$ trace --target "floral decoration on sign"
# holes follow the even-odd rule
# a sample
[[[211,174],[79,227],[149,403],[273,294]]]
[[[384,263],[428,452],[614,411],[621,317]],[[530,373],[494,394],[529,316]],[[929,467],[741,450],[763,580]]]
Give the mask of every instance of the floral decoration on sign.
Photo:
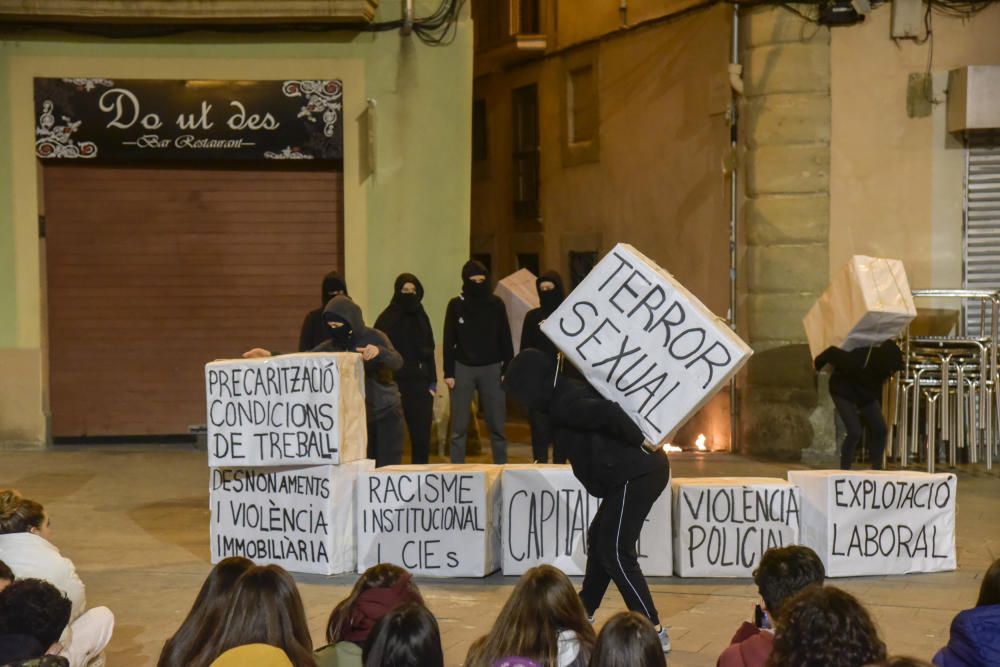
[[[91,91],[95,89],[98,85],[108,87],[114,86],[114,82],[112,80],[100,78],[63,78],[62,81],[73,85],[82,90]]]
[[[314,159],[313,155],[303,153],[297,148],[286,147],[279,152],[267,151],[264,154],[266,159],[290,159],[294,160],[299,159]]]
[[[72,136],[80,127],[82,121],[74,121],[66,116],[62,116],[63,125],[57,125],[53,114],[54,106],[51,100],[44,100],[36,129],[36,156],[40,158],[92,158],[97,156],[97,147],[95,143],[88,141],[76,143]]]
[[[304,97],[306,102],[299,112],[298,117],[304,117],[311,122],[316,122],[316,116],[320,115],[324,124],[324,136],[333,137],[335,132],[336,124],[342,109],[342,86],[339,80],[289,80],[283,82],[282,91],[288,97]]]

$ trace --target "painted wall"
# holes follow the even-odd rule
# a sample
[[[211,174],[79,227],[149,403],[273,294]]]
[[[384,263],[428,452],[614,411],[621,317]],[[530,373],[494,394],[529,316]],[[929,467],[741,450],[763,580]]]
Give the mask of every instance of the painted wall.
[[[0,381],[0,441],[41,445],[45,437],[44,323],[41,254],[37,236],[38,201],[31,80],[35,76],[104,76],[112,78],[221,78],[225,79],[340,78],[344,80],[345,156],[345,260],[350,289],[372,322],[390,297],[395,276],[403,270],[420,275],[427,291],[425,306],[439,329],[446,300],[459,289],[458,270],[468,256],[469,216],[470,108],[472,65],[471,21],[464,15],[452,44],[434,49],[396,32],[247,35],[197,34],[158,40],[110,40],[59,35],[6,36],[0,43],[0,251]],[[376,102],[375,174],[364,171],[366,141],[362,119],[369,98]],[[417,15],[425,15],[436,2],[417,2]],[[380,9],[379,20],[393,19]]]
[[[489,159],[473,167],[472,251],[492,253],[497,278],[515,270],[516,252],[539,252],[541,269],[557,268],[569,280],[569,250],[607,252],[617,242],[629,242],[661,264],[721,318],[727,315],[729,287],[728,185],[722,169],[729,136],[725,113],[729,98],[727,72],[730,9],[721,6],[642,28],[505,71],[476,78],[475,96],[486,100]],[[513,220],[512,89],[537,82],[539,96],[541,219],[537,225]],[[566,70],[577,62],[593,62],[598,73],[599,151],[596,161],[568,162],[564,151]],[[722,396],[702,412],[713,416],[694,420],[689,430],[706,433],[718,448],[729,446],[728,396]]]
[[[1000,57],[1000,5],[994,4],[968,21],[933,15],[933,61],[929,67],[934,75],[933,110],[929,116],[910,118],[907,113],[907,84],[909,75],[927,71],[930,43],[919,45],[904,39],[898,44],[890,38],[891,9],[887,4],[876,9],[862,25],[832,30],[831,78],[832,106],[830,237],[830,272],[839,269],[853,253],[903,258],[912,288],[960,287],[962,283],[962,221],[964,153],[961,143],[946,133],[944,123],[947,70],[967,65],[999,65]]]

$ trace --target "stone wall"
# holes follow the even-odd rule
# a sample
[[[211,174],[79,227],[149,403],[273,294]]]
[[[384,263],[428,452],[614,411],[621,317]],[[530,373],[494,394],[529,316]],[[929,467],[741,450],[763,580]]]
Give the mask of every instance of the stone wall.
[[[819,391],[800,319],[828,283],[828,256],[831,113],[830,80],[830,31],[779,7],[770,7],[747,11],[741,20],[744,95],[741,108],[742,181],[744,185],[741,286],[742,331],[756,352],[749,365],[741,393],[742,450],[784,459],[823,462],[834,452],[832,410],[826,391]]]

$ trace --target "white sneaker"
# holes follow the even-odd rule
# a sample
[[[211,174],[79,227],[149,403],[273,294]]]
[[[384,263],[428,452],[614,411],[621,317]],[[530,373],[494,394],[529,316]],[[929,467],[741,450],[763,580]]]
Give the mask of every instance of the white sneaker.
[[[658,635],[663,653],[666,654],[670,652],[671,648],[670,637],[669,639],[667,628],[666,626],[662,626],[660,632],[659,630]]]

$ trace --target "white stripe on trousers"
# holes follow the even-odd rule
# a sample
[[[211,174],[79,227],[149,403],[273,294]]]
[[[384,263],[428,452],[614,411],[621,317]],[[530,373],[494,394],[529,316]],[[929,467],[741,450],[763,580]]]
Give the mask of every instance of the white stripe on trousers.
[[[626,481],[623,492],[622,502],[615,547],[616,558],[623,577],[632,589],[643,608],[648,618],[652,620],[652,615],[646,607],[642,598],[633,584],[628,578],[620,559],[620,554],[619,550],[621,527],[623,519],[625,503],[627,492],[628,482]]]

